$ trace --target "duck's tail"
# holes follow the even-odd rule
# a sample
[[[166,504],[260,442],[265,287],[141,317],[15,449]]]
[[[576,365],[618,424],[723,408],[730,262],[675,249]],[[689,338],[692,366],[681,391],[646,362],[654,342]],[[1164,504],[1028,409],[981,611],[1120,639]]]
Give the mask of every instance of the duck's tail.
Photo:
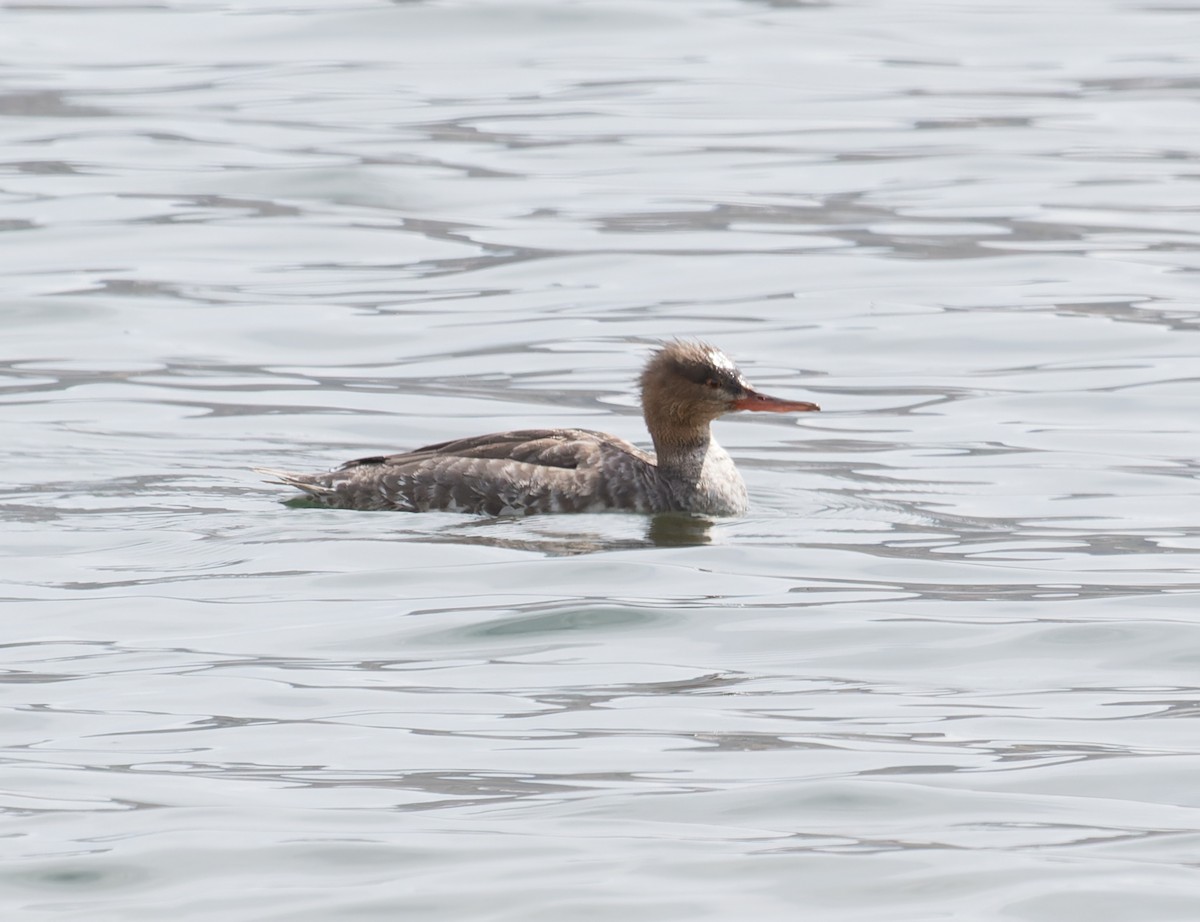
[[[292,472],[269,468],[256,467],[251,470],[272,479],[263,482],[280,484],[298,489],[312,496],[320,498],[332,495],[337,491],[327,482],[328,474],[309,474]]]

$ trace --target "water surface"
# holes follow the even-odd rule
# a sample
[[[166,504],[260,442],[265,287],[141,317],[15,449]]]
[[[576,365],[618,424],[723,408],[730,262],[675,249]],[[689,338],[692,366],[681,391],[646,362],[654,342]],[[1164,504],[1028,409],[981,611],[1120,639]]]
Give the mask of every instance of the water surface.
[[[0,269],[3,600],[4,916],[74,920],[621,920],[763,919],[1192,922],[1200,915],[1200,681],[1200,470],[1196,458],[1200,13],[1186,3],[1060,2],[414,2],[180,3],[9,4],[0,33]],[[609,516],[507,520],[296,509],[248,471],[253,464],[316,470],[349,458],[513,426],[582,424],[645,443],[632,383],[653,343],[677,335],[719,343],[764,390],[822,403],[820,416],[729,418],[718,429],[751,488],[750,516],[716,521]]]

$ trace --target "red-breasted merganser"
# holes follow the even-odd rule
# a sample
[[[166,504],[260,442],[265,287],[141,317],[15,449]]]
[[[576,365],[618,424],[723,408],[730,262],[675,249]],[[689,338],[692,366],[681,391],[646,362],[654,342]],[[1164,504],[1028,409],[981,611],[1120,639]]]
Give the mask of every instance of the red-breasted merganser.
[[[627,511],[642,513],[682,512],[724,516],[743,515],[748,507],[746,486],[730,457],[711,435],[710,422],[734,411],[802,412],[820,410],[816,404],[770,397],[754,390],[729,358],[715,347],[696,342],[672,342],[659,349],[648,361],[641,376],[642,411],[657,454],[648,453],[613,435],[582,429],[517,430],[433,444],[409,452],[353,460],[329,472],[305,474],[256,467],[280,483],[300,489],[325,506],[365,510],[446,511],[493,515]]]

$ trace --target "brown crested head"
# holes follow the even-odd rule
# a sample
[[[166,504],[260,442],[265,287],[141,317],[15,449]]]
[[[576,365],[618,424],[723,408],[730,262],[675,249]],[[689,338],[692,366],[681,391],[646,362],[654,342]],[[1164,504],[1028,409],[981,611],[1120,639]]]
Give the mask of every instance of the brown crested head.
[[[723,415],[740,410],[779,412],[817,411],[820,407],[811,403],[773,398],[755,391],[735,365],[721,350],[702,342],[676,341],[665,345],[654,354],[647,363],[641,377],[643,411],[651,434],[675,431],[682,435],[707,429],[709,423]]]

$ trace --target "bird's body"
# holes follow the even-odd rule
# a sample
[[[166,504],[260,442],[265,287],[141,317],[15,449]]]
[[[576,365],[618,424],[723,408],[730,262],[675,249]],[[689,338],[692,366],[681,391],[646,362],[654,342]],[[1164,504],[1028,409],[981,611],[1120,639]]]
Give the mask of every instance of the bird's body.
[[[649,453],[616,436],[584,429],[518,430],[444,442],[404,453],[353,460],[329,472],[305,474],[267,469],[258,470],[299,489],[326,506],[366,510],[445,511],[492,515],[619,511],[642,513],[682,512],[726,516],[743,514],[748,507],[745,485],[732,460],[711,435],[710,422],[728,412],[743,409],[779,412],[818,410],[815,404],[780,400],[754,392],[724,353],[702,343],[674,342],[655,353],[642,374],[643,412],[657,452]]]

